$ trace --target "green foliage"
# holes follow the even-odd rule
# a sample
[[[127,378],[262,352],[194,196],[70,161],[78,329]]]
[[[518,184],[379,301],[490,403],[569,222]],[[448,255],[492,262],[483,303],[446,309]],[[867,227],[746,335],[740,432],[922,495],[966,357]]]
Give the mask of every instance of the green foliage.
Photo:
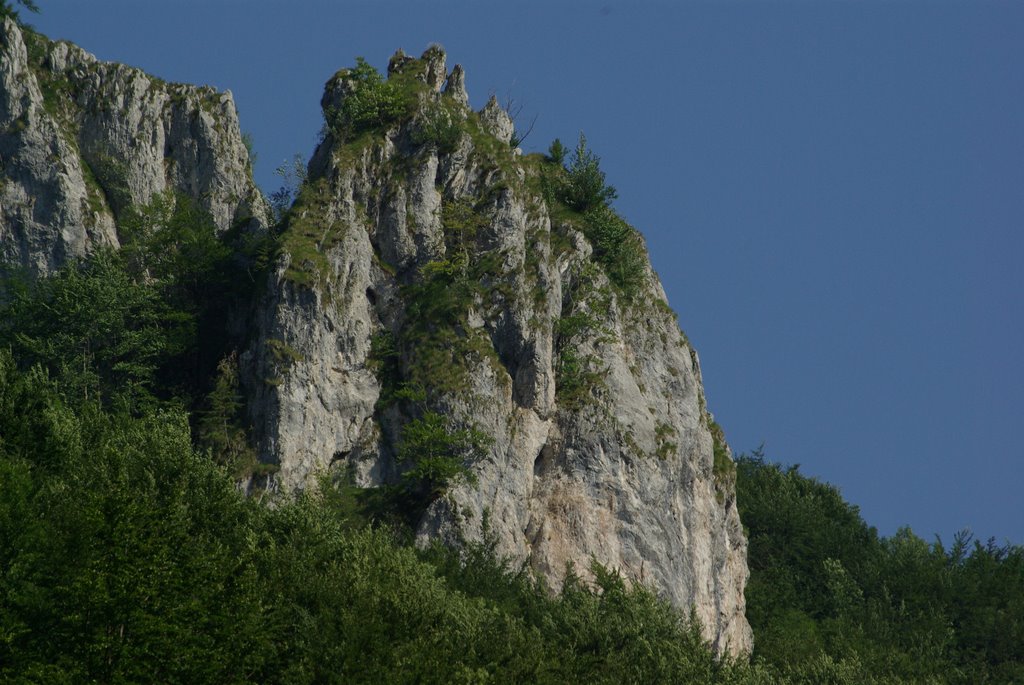
[[[132,199],[128,183],[128,172],[123,163],[119,160],[104,154],[98,154],[91,157],[87,164],[115,215],[120,217],[121,213],[132,205]]]
[[[444,494],[449,487],[461,481],[473,481],[473,475],[467,466],[484,457],[492,441],[488,436],[474,427],[456,428],[450,418],[433,411],[426,411],[420,417],[410,421],[403,427],[398,456],[400,461],[412,465],[402,476],[409,491],[432,499]]]
[[[210,215],[188,197],[179,195],[157,194],[146,207],[127,209],[118,226],[125,258],[137,276],[156,280],[172,299],[192,310],[196,309],[199,301],[209,296],[209,289],[216,272],[230,262],[232,249],[217,236],[217,228]]]
[[[19,13],[13,4],[8,0],[0,0],[0,20],[6,17],[13,19],[21,24]],[[35,4],[34,0],[15,0],[16,3],[26,10],[33,13],[39,13],[39,7]]]
[[[602,327],[602,316],[607,318],[611,298],[604,298],[594,286],[595,267],[587,265],[572,279],[569,293],[565,300],[567,307],[555,324],[556,378],[556,397],[560,406],[574,411],[597,403],[599,393],[606,388],[604,377],[607,372],[596,355],[580,351],[580,345],[586,338],[601,340],[608,330]]]
[[[402,375],[400,354],[394,334],[389,330],[384,329],[375,334],[371,340],[371,348],[368,357],[368,365],[374,372],[380,384],[381,391],[377,404],[377,409],[383,409],[391,405],[396,399],[395,394],[400,388]]]
[[[464,553],[436,548],[421,553],[385,528],[364,526],[373,498],[328,488],[267,508],[241,495],[223,471],[192,449],[184,415],[158,411],[139,418],[102,412],[95,404],[69,408],[42,371],[18,372],[8,352],[0,352],[0,478],[5,485],[0,507],[0,678],[4,682],[438,682],[638,683],[657,682],[736,682],[743,668],[714,658],[700,638],[697,626],[640,586],[628,587],[615,573],[594,565],[595,585],[571,575],[557,598],[527,573],[496,557],[493,537],[468,545]],[[474,443],[467,435],[454,442]]]
[[[454,258],[430,262],[422,267],[419,280],[404,287],[402,291],[407,303],[407,321],[401,332],[400,342],[403,355],[403,382],[423,388],[428,391],[431,398],[448,393],[464,392],[468,389],[471,364],[479,359],[477,352],[486,352],[482,345],[474,345],[481,332],[469,330],[466,321],[477,284],[468,277],[469,265],[457,254]]]
[[[86,261],[68,264],[52,276],[32,282],[8,277],[1,287],[8,295],[0,308],[0,346],[10,347],[20,368],[45,367],[65,399],[75,405],[99,402],[105,408],[140,415],[166,403],[206,412],[213,401],[222,426],[216,439],[204,434],[197,420],[197,441],[212,449],[224,463],[248,462],[238,410],[225,407],[229,397],[237,403],[237,371],[229,383],[235,390],[220,386],[227,369],[218,367],[238,342],[227,326],[234,311],[246,306],[256,281],[255,262],[266,238],[233,231],[219,237],[210,216],[186,198],[158,194],[147,207],[131,207],[123,212],[120,227],[122,249],[117,252],[99,251]],[[223,424],[229,415],[234,416],[231,428]],[[219,397],[204,398],[212,391]]]
[[[795,467],[784,469],[779,465],[766,463],[758,452],[753,457],[741,456],[737,461],[737,496],[742,520],[749,530],[750,570],[780,575],[767,579],[773,595],[761,597],[758,592],[760,581],[751,581],[752,592],[748,596],[749,618],[760,623],[766,623],[768,614],[775,610],[779,603],[797,602],[793,607],[813,617],[820,616],[829,599],[825,559],[833,559],[858,576],[873,563],[872,558],[879,550],[877,533],[862,521],[857,508],[846,503],[834,487],[800,475]],[[776,546],[778,536],[785,536],[791,543],[781,546]]]
[[[628,298],[633,298],[639,293],[647,278],[647,256],[642,235],[607,206],[600,206],[587,211],[584,217],[583,231],[593,246],[595,257],[605,271],[612,283]]]
[[[558,340],[563,342],[567,345],[575,337],[594,333],[600,329],[600,320],[590,311],[580,309],[570,314],[560,317],[555,324],[555,332]]]
[[[606,206],[609,202],[617,197],[617,192],[613,187],[606,184],[604,172],[600,170],[600,158],[587,148],[585,136],[581,132],[577,145],[566,168],[566,173],[557,193],[558,199],[574,211],[581,213]],[[552,157],[559,151],[553,149]]]
[[[252,474],[257,468],[257,458],[248,441],[244,418],[245,404],[240,381],[237,351],[233,351],[218,364],[213,388],[207,396],[203,408],[198,413],[197,437],[199,444],[208,449],[216,462],[223,465],[236,477],[243,477]]]
[[[604,387],[604,372],[597,368],[599,362],[595,356],[581,354],[574,348],[567,346],[560,349],[556,371],[556,395],[559,405],[565,409],[576,410],[594,403],[596,390]]]
[[[647,280],[647,254],[642,236],[609,206],[609,202],[616,197],[616,191],[605,183],[605,173],[600,170],[598,157],[586,147],[586,138],[581,133],[578,145],[567,166],[563,166],[567,151],[558,139],[554,141],[549,151],[548,162],[537,171],[539,190],[548,206],[553,219],[566,222],[583,232],[594,248],[594,258],[620,293],[628,299],[635,299],[640,293]]]
[[[862,521],[857,508],[845,503],[836,488],[801,475],[796,468],[767,463],[760,453],[738,459],[737,499],[748,536],[751,577],[747,587],[748,617],[755,632],[755,662],[792,682],[939,682],[960,683],[1017,682],[1024,674],[1024,548],[977,543],[961,533],[948,551],[938,541],[930,545],[905,528],[890,538],[882,538]]]
[[[432,145],[441,153],[449,153],[455,150],[462,135],[462,124],[456,108],[451,105],[451,100],[442,99],[425,107],[419,119],[411,132],[411,140],[418,145]]]
[[[726,494],[733,491],[736,477],[736,466],[730,456],[723,430],[717,422],[712,420],[709,424],[709,428],[713,441],[713,473],[716,489],[716,495],[719,501],[723,501]]]
[[[0,312],[0,344],[11,348],[23,369],[39,364],[56,377],[65,396],[78,402],[101,401],[107,406],[137,411],[154,400],[157,371],[162,361],[184,351],[184,341],[191,336],[192,320],[164,302],[155,283],[136,281],[128,272],[121,255],[101,250],[90,261],[66,266],[50,278],[18,284],[10,281],[3,285],[9,299]]]
[[[345,81],[348,91],[336,111],[325,112],[328,126],[343,139],[350,139],[365,131],[390,125],[407,113],[411,104],[408,91],[398,79],[383,79],[379,72],[362,57],[357,57],[357,62],[354,68],[340,72],[336,77]]]
[[[306,164],[301,154],[296,153],[291,160],[286,160],[275,169],[275,173],[281,180],[282,185],[270,195],[270,201],[275,223],[281,223],[292,204],[298,197],[301,190],[306,183],[308,174]]]
[[[330,290],[324,287],[330,276],[330,265],[325,253],[342,239],[345,226],[329,218],[330,192],[326,179],[320,178],[313,182],[302,184],[293,205],[284,217],[285,227],[280,237],[280,251],[289,255],[288,266],[283,276],[286,280],[308,288],[319,288],[327,297]]]
[[[563,166],[568,153],[568,151],[559,139],[555,138],[549,148],[548,153],[548,158],[551,162],[560,166]]]
[[[613,683],[739,683],[746,669],[735,663],[715,659],[701,639],[697,621],[674,610],[641,585],[627,587],[620,575],[594,562],[591,567],[594,583],[586,582],[570,569],[560,594],[552,599],[545,587],[523,568],[516,568],[496,554],[496,539],[490,532],[485,515],[482,540],[468,543],[460,554],[435,546],[426,555],[454,590],[486,600],[494,609],[518,619],[507,624],[506,635],[498,638],[515,656],[504,664],[503,681],[553,683],[576,682]]]
[[[488,220],[469,199],[465,199],[445,201],[442,205],[441,212],[442,224],[445,232],[446,246],[460,255],[462,259],[468,260],[470,255],[470,249],[474,247],[479,233],[487,227]]]
[[[555,368],[556,378],[556,398],[559,406],[567,410],[575,411],[597,403],[596,391],[605,388],[604,372],[598,369],[599,361],[594,355],[582,354],[574,347],[565,346],[560,348]]]
[[[245,537],[244,523],[253,509],[210,462],[191,451],[187,421],[182,414],[158,412],[137,419],[102,412],[91,402],[74,411],[61,401],[53,384],[35,370],[24,376],[15,372],[9,356],[0,354],[0,468],[6,493],[0,502],[0,649],[0,680],[21,682],[32,674],[46,682],[215,682],[249,673],[253,650],[261,648],[262,606],[252,588],[252,548]]]
[[[248,306],[249,299],[260,280],[260,272],[269,267],[272,240],[269,236],[248,234],[241,227],[219,235],[211,216],[193,200],[182,195],[157,194],[147,206],[130,208],[122,213],[119,229],[122,245],[120,253],[133,279],[156,289],[162,301],[183,324],[177,328],[176,342],[182,353],[165,360],[158,377],[166,395],[186,397],[193,408],[209,390],[218,365],[235,344],[227,327],[233,312]]]
[[[498,557],[485,514],[481,540],[456,551],[436,547],[421,553],[387,528],[367,525],[387,519],[396,491],[328,486],[268,509],[241,495],[225,472],[192,448],[185,414],[148,407],[139,417],[104,410],[96,401],[65,402],[61,389],[67,382],[37,366],[20,371],[9,351],[0,351],[0,621],[0,680],[15,682],[402,682],[786,683],[1015,682],[1021,678],[1024,550],[958,537],[950,549],[920,540],[907,530],[881,541],[834,489],[753,456],[740,459],[739,484],[743,519],[749,530],[751,579],[747,594],[757,647],[753,666],[716,659],[701,640],[699,626],[638,585],[628,586],[616,573],[594,564],[591,583],[570,572],[559,595],[554,595],[529,572]],[[434,466],[481,449],[481,436],[447,424],[438,414],[426,413],[406,427],[403,450],[428,479],[446,474]],[[236,372],[228,356],[202,422],[230,444],[231,421],[237,411]]]

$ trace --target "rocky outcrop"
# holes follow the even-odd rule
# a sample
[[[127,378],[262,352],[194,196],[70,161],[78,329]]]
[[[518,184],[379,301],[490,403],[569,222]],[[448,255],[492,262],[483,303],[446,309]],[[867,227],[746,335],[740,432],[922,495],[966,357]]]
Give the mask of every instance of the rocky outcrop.
[[[634,231],[611,214],[604,216],[617,241],[635,241],[640,257],[627,280],[591,220],[556,201],[550,189],[562,168],[542,156],[519,153],[512,119],[493,97],[479,113],[469,109],[464,70],[447,69],[445,51],[433,45],[418,60],[400,52],[391,59],[386,82],[362,65],[331,78],[321,101],[329,124],[280,239],[280,258],[252,321],[252,343],[241,359],[254,435],[264,467],[259,486],[286,493],[316,486],[324,475],[365,489],[387,486],[403,493],[419,540],[457,545],[489,535],[500,553],[527,564],[557,591],[570,571],[589,578],[594,561],[649,586],[686,611],[692,608],[718,651],[749,652],[752,637],[744,613],[746,543],[737,513],[731,456],[705,405],[697,355],[683,336]],[[52,42],[5,19],[0,27],[0,261],[42,276],[103,246],[118,247],[118,221],[124,212],[164,193],[186,195],[208,211],[220,232],[241,224],[256,231],[267,226],[268,208],[254,184],[231,93],[165,82],[126,66],[101,62],[74,45]],[[409,448],[415,427],[425,427],[417,453]]]
[[[727,448],[705,407],[698,358],[677,325],[656,276],[644,262],[638,281],[626,289],[594,251],[580,216],[547,202],[552,163],[537,155],[520,156],[511,148],[512,122],[494,101],[479,113],[468,110],[463,69],[457,66],[445,80],[444,53],[432,47],[419,61],[400,54],[391,60],[388,82],[410,105],[403,115],[365,130],[333,125],[310,163],[309,176],[282,235],[282,254],[256,320],[256,342],[245,356],[251,411],[262,460],[280,467],[269,486],[291,492],[312,486],[322,473],[353,480],[360,488],[393,484],[424,496],[416,524],[419,539],[455,543],[489,534],[503,554],[527,562],[557,590],[569,568],[587,577],[592,559],[654,589],[685,610],[693,608],[719,651],[748,652],[752,637],[744,615],[746,541],[739,521]],[[472,477],[448,482],[409,482],[413,459],[401,448],[410,425],[436,415],[443,416],[450,435],[481,435],[480,451],[449,444],[451,455],[463,457]],[[344,70],[329,82],[323,101],[334,122],[366,85]]]
[[[101,62],[75,45],[50,41],[6,19],[0,29],[0,262],[19,265],[36,274],[48,274],[70,258],[86,255],[98,246],[118,244],[116,217],[129,206],[147,204],[155,193],[170,192],[187,195],[209,211],[221,231],[243,222],[266,226],[267,206],[252,180],[247,149],[243,143],[231,95],[210,88],[171,84],[124,65]]]

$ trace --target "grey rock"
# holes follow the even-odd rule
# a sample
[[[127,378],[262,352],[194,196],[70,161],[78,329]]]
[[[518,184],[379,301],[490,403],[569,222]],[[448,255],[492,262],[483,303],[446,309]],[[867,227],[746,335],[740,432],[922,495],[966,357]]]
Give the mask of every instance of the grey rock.
[[[444,90],[444,92],[464,106],[468,106],[468,93],[466,89],[465,78],[465,73],[461,64],[456,64],[453,68],[451,73],[448,77]]]
[[[35,74],[28,61],[28,53],[20,29],[12,19],[3,21],[0,49],[0,199],[0,261],[26,268],[33,273],[49,273],[70,257],[84,255],[94,246],[118,244],[112,216],[101,193],[86,184],[86,173],[73,136],[69,136],[66,123],[59,119],[53,101],[48,108]]]
[[[407,54],[400,47],[389,60],[388,69],[388,76],[401,72],[404,67],[411,63],[415,63],[417,59]]]
[[[480,118],[481,122],[487,131],[493,136],[507,145],[510,143],[514,134],[514,124],[510,116],[499,104],[495,96],[492,95],[483,109],[480,113]]]
[[[454,545],[481,536],[485,518],[501,553],[526,562],[557,590],[569,564],[589,578],[591,559],[622,573],[629,582],[646,583],[683,610],[695,609],[706,635],[720,652],[750,652],[752,634],[745,618],[746,546],[729,473],[715,473],[712,420],[705,407],[698,358],[677,326],[656,276],[648,267],[642,294],[629,301],[613,286],[594,259],[588,239],[568,224],[553,222],[528,165],[508,147],[512,122],[493,98],[481,113],[464,112],[503,144],[478,147],[467,134],[450,153],[407,144],[409,122],[389,130],[370,145],[344,147],[328,137],[313,158],[310,182],[322,199],[317,215],[294,220],[318,220],[322,261],[293,264],[301,250],[286,247],[259,310],[255,342],[245,356],[245,374],[261,460],[280,465],[273,486],[287,493],[314,486],[319,475],[351,478],[362,488],[397,482],[408,466],[395,456],[403,426],[427,406],[446,415],[454,425],[477,428],[491,439],[485,457],[468,464],[476,479],[452,486],[425,511],[416,532],[420,542],[439,539]],[[478,267],[481,280],[450,322],[424,321],[414,293],[428,269],[462,270]],[[383,339],[400,340],[393,359],[407,379],[428,354],[439,354],[441,379],[417,402],[389,401],[393,388],[372,350]],[[589,373],[587,384],[574,394],[563,362],[571,352]],[[469,243],[455,238],[470,208],[475,225]],[[459,91],[461,79],[448,78],[449,89]],[[417,325],[421,338],[401,338]],[[429,337],[443,324],[448,337]]]
[[[439,92],[446,79],[446,52],[438,45],[432,45],[421,55],[421,60],[425,67],[424,71],[425,77],[425,81],[430,89],[435,92]]]
[[[255,231],[267,226],[267,204],[251,179],[248,151],[243,142],[231,94],[204,87],[169,84],[125,65],[101,62],[77,46],[36,36],[28,38],[12,20],[3,23],[0,50],[0,147],[0,261],[22,266],[37,274],[48,274],[70,258],[84,256],[100,246],[118,246],[115,217],[130,205],[146,205],[156,193],[180,193],[195,200],[210,213],[220,231],[245,222]],[[36,57],[30,61],[25,40],[34,41]]]

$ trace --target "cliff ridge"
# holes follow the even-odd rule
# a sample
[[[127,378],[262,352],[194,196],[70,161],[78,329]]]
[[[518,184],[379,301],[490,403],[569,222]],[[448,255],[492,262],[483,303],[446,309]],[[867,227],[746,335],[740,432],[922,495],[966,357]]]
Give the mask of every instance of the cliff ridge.
[[[50,40],[6,18],[0,25],[0,259],[36,275],[50,274],[70,259],[87,256],[102,246],[118,247],[117,218],[127,208],[147,205],[157,193],[180,194],[198,202],[222,232],[240,223],[258,229],[267,227],[267,204],[252,180],[249,159],[231,94],[210,88],[168,83],[132,67],[102,61],[71,43]]]
[[[331,78],[324,92],[325,135],[310,162],[308,178],[283,228],[281,257],[259,308],[256,342],[245,355],[251,414],[261,460],[278,466],[268,485],[288,492],[309,488],[325,473],[359,488],[396,487],[423,505],[413,516],[418,539],[454,543],[491,534],[500,553],[525,562],[557,590],[569,568],[587,578],[592,560],[652,587],[685,610],[692,606],[717,650],[750,651],[751,635],[744,613],[746,543],[737,513],[731,460],[721,432],[706,409],[697,355],[686,339],[643,252],[642,238],[603,204],[579,212],[552,191],[566,171],[560,163],[514,149],[514,123],[493,98],[480,112],[469,109],[462,67],[447,71],[444,51],[432,46],[419,60],[397,52],[384,79],[364,62]],[[623,244],[643,259],[623,267]]]

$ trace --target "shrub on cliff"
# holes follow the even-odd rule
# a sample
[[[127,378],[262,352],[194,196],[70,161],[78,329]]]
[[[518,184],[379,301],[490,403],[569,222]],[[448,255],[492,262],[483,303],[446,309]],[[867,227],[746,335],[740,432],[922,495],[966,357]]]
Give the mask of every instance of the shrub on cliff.
[[[403,476],[410,491],[432,497],[442,495],[449,486],[463,480],[472,480],[473,474],[465,464],[483,458],[489,445],[489,437],[475,428],[455,428],[451,426],[448,418],[436,412],[428,411],[420,417],[411,421],[403,428],[401,444],[398,451],[400,460],[413,465]]]
[[[617,197],[615,188],[606,184],[605,174],[600,168],[600,158],[588,149],[585,136],[581,132],[576,148],[570,158],[563,181],[559,184],[558,199],[570,208],[581,213],[604,206]]]
[[[346,137],[355,135],[396,121],[407,109],[405,94],[397,81],[383,79],[380,73],[363,58],[359,56],[355,67],[341,74],[348,83],[349,90],[336,109],[327,113],[329,126]]]

